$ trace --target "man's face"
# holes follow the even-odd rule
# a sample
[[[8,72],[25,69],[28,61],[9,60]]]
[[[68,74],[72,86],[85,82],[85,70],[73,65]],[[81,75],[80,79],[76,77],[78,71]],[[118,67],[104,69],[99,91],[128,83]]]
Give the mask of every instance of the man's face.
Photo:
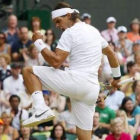
[[[120,32],[118,33],[119,39],[125,39],[126,37],[126,33],[122,32]]]
[[[98,99],[99,100],[100,100],[102,101],[98,103],[97,106],[101,106],[105,105],[104,97],[105,97],[104,93],[100,93]]]
[[[136,53],[136,52],[140,51],[140,45],[138,44],[137,44],[133,46],[133,52]]]
[[[91,25],[91,19],[90,18],[86,18],[84,21],[85,23]]]
[[[10,103],[12,108],[15,109],[17,109],[19,105],[19,99],[16,97],[12,99]]]
[[[9,22],[8,20],[9,27],[14,28],[17,26],[18,22],[17,21],[17,17],[13,15],[14,16],[10,16],[9,18]]]
[[[109,22],[111,23],[107,23],[108,28],[111,29],[115,28],[116,23],[114,22]]]
[[[22,28],[20,31],[20,36],[21,40],[27,40],[28,38],[28,29],[26,28]]]
[[[12,70],[12,75],[14,76],[18,76],[21,72],[21,68],[17,67],[19,68],[14,68],[10,69]]]
[[[99,113],[97,112],[95,112],[93,120],[93,124],[95,125],[99,124],[100,118]]]
[[[70,27],[70,25],[71,21],[69,20],[71,16],[71,14],[67,14],[67,15],[62,17],[58,17],[54,19],[53,20],[57,28],[59,28],[64,31],[65,30]]]

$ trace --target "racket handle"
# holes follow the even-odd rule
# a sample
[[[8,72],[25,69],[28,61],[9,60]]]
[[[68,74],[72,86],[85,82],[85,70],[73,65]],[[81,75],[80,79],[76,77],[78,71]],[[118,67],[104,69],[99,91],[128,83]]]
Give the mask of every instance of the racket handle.
[[[134,79],[136,78],[133,77],[123,80],[117,84],[121,85],[125,83],[134,82],[136,80]]]

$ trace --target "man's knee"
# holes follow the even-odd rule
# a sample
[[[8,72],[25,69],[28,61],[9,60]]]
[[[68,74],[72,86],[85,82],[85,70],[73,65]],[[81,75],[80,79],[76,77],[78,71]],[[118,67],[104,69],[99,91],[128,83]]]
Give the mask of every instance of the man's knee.
[[[24,77],[30,74],[31,73],[33,73],[33,68],[31,67],[25,67],[25,69],[24,67],[22,71],[23,77]]]

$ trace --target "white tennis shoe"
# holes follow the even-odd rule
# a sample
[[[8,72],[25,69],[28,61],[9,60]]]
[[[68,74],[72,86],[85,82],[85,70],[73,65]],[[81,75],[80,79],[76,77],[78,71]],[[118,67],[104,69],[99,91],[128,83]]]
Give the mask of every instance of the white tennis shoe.
[[[33,109],[34,111],[32,112],[34,112],[32,116],[28,119],[24,121],[23,121],[22,125],[26,127],[33,127],[45,122],[47,122],[53,120],[55,117],[54,113],[52,112],[50,108],[46,108],[45,110],[43,109],[44,110]]]

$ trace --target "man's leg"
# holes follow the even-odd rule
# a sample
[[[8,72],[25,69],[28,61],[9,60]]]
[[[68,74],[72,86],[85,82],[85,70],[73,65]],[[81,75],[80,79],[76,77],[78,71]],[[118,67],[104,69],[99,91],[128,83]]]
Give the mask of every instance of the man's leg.
[[[78,127],[76,127],[77,137],[78,135],[78,140],[91,140],[92,135],[92,131],[90,130],[85,130],[81,129]]]
[[[25,84],[30,94],[31,94],[36,91],[42,91],[42,85],[40,81],[37,76],[33,73],[33,68],[31,67],[26,67],[25,69],[24,67],[22,74],[23,72],[23,76]]]
[[[23,124],[24,126],[28,126],[30,127],[35,126],[41,123],[52,120],[53,118],[54,120],[54,115],[52,111],[51,111],[49,107],[46,106],[43,96],[42,89],[42,85],[40,81],[37,76],[33,73],[33,68],[31,67],[27,67],[23,69],[23,76],[25,84],[30,94],[32,94],[33,101],[34,113],[32,117],[24,121]]]

